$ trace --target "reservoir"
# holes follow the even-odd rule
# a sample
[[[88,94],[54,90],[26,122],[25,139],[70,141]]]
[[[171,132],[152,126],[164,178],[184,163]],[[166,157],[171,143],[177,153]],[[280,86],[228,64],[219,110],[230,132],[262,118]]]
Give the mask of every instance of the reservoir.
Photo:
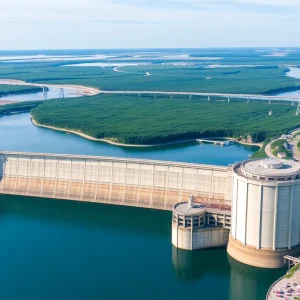
[[[17,196],[1,195],[0,200],[0,210],[1,270],[2,294],[4,299],[22,300],[83,299],[161,299],[168,297],[178,300],[193,297],[216,300],[241,300],[264,299],[269,287],[285,271],[281,270],[262,270],[244,265],[229,258],[225,248],[201,250],[192,252],[173,248],[171,242],[171,212],[136,208]],[[225,165],[247,158],[257,148],[237,144],[227,147],[214,146],[209,144],[188,143],[162,147],[144,148],[120,147],[88,140],[78,136],[36,127],[30,122],[29,113],[0,118],[0,130],[1,150],[86,154],[145,158]]]
[[[179,300],[191,298],[218,300],[241,300],[264,299],[270,285],[279,277],[284,274],[285,270],[268,270],[249,267],[229,258],[224,248],[203,250],[190,252],[173,248],[171,242],[171,212],[136,208],[17,196],[0,195],[0,211],[1,269],[0,274],[2,298],[11,300],[94,299],[139,299],[148,300],[168,298]],[[32,126],[28,113],[0,118],[0,138],[2,150],[19,151],[64,153],[142,158],[222,165],[227,165],[247,158],[258,148],[236,144],[228,147],[215,146],[210,144],[189,143],[149,148],[122,147],[91,141],[75,135]]]

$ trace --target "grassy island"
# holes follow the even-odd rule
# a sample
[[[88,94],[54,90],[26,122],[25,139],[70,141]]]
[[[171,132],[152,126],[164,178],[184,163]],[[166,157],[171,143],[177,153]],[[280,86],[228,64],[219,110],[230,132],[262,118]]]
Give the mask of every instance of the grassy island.
[[[105,95],[70,99],[62,99],[47,101],[31,110],[31,114],[38,124],[79,132],[98,139],[103,139],[126,144],[157,144],[206,137],[230,137],[245,138],[251,136],[253,142],[260,142],[268,138],[279,135],[300,125],[300,117],[295,115],[295,108],[288,104],[271,104],[273,115],[268,115],[271,106],[266,103],[225,102],[215,101],[208,102],[200,99],[164,98],[129,96]]]
[[[33,86],[12,85],[9,85],[3,84],[5,85],[0,85],[0,97],[2,96],[18,94],[24,94],[31,93],[42,92],[43,90],[41,87]],[[1,97],[0,99],[1,101]]]

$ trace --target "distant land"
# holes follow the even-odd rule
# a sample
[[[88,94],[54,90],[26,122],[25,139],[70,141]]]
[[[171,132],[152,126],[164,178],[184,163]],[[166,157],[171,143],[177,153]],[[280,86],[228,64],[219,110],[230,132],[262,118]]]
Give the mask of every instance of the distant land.
[[[80,85],[108,91],[149,90],[219,93],[275,95],[290,92],[295,94],[295,99],[300,88],[300,48],[247,48],[231,49],[155,49],[91,50],[44,50],[22,51],[0,51],[0,79],[24,80],[30,83]],[[76,99],[49,100],[43,103],[29,104],[28,109],[37,106],[30,112],[36,122],[42,125],[81,132],[92,137],[128,144],[156,144],[203,137],[232,137],[259,142],[300,126],[300,118],[295,115],[296,107],[291,106],[290,102],[274,102],[270,105],[266,102],[253,101],[249,103],[242,101],[224,102],[223,98],[214,97],[210,103],[203,97],[189,99],[183,96],[153,98],[149,95],[137,96],[100,95],[91,97]],[[25,92],[19,88],[11,86],[11,93]]]

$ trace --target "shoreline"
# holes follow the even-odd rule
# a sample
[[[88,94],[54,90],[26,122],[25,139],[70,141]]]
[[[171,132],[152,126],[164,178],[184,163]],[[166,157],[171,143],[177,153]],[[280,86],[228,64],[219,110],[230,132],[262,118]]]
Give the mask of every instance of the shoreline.
[[[0,100],[0,106],[8,104],[12,104],[17,103],[16,101],[6,100],[1,100],[1,97]]]
[[[96,88],[83,86],[79,85],[61,84],[50,84],[32,83],[28,82],[19,80],[9,79],[0,79],[0,84],[17,85],[34,86],[43,88],[44,87],[63,88],[70,89],[74,89],[78,90],[82,92],[82,96],[86,95],[87,96],[99,95],[102,91]]]
[[[243,145],[256,146],[260,148],[260,150],[263,146],[263,142],[261,143],[251,143],[239,141],[237,141],[235,142]]]
[[[112,145],[126,147],[135,147],[146,148],[153,147],[166,146],[170,145],[186,143],[191,142],[197,142],[198,139],[192,139],[180,140],[172,142],[148,145],[132,144],[126,144],[118,142],[111,141],[106,139],[102,139],[96,138],[93,137],[78,131],[74,130],[65,129],[52,126],[44,125],[40,124],[34,119],[32,115],[29,116],[31,120],[34,125],[40,127],[54,130],[73,134],[80,136],[89,140],[107,143]],[[251,146],[256,146],[261,148],[260,144],[255,143],[251,144],[252,143],[247,143],[239,142],[234,139],[233,139],[236,143]],[[230,139],[232,138],[227,138],[221,137],[224,139]]]

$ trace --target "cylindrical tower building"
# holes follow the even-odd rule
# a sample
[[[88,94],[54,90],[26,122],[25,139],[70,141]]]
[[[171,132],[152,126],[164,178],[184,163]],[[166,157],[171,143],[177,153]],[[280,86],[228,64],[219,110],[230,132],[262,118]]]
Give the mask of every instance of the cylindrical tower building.
[[[267,160],[251,160],[236,164],[233,170],[233,189],[232,212],[232,220],[230,236],[227,250],[230,256],[239,261],[252,266],[268,268],[276,268],[284,266],[283,255],[296,255],[300,253],[300,164],[297,162],[266,159]]]

